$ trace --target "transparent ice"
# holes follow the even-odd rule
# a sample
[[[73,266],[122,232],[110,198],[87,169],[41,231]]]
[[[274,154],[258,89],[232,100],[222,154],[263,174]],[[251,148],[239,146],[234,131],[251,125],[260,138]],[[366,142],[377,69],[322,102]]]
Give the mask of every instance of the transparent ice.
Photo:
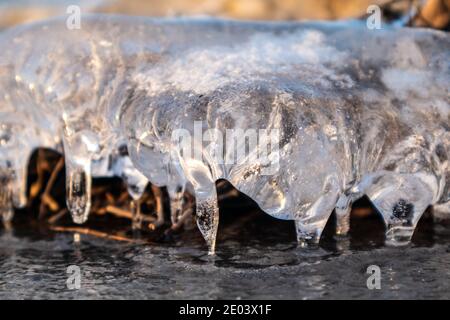
[[[444,215],[450,213],[450,140],[449,67],[450,37],[445,33],[431,30],[386,28],[382,30],[368,30],[363,23],[353,21],[332,23],[252,23],[204,19],[200,20],[180,19],[164,20],[110,16],[86,16],[81,30],[67,30],[62,19],[11,29],[0,36],[0,90],[1,129],[0,152],[2,188],[0,193],[1,209],[7,217],[12,207],[9,199],[23,198],[24,167],[30,152],[39,145],[56,149],[63,144],[67,170],[68,205],[76,222],[84,222],[89,211],[91,175],[121,175],[129,184],[133,199],[138,200],[148,179],[157,186],[167,186],[171,198],[172,220],[177,220],[186,186],[193,188],[196,199],[198,225],[208,244],[210,252],[214,252],[219,213],[215,183],[219,179],[227,179],[239,190],[253,198],[265,212],[277,218],[295,220],[300,245],[316,244],[330,215],[336,209],[338,234],[347,234],[352,202],[364,195],[368,196],[384,218],[387,238],[393,244],[408,243],[420,217],[429,205]],[[219,141],[199,142],[202,159],[180,154],[171,138],[174,130],[185,129],[194,134],[194,121],[202,121],[204,133],[209,129],[280,129],[279,154],[268,155],[279,160],[279,171],[270,175],[260,174],[266,164],[254,160],[254,149],[232,164],[221,164],[205,145]],[[128,152],[121,152],[125,143]]]
[[[64,19],[17,27],[4,32],[0,37],[2,51],[0,55],[0,101],[2,144],[0,152],[2,178],[12,183],[11,187],[3,190],[5,200],[2,204],[2,211],[9,212],[11,207],[10,198],[21,200],[13,202],[16,207],[25,205],[26,181],[26,170],[31,152],[38,146],[64,152],[66,163],[67,191],[67,204],[75,223],[84,223],[87,219],[91,204],[91,184],[92,176],[119,176],[124,179],[134,201],[138,201],[147,183],[147,179],[133,167],[126,152],[121,152],[125,143],[117,132],[115,109],[121,105],[125,88],[123,84],[126,80],[126,71],[133,63],[141,61],[135,58],[132,51],[128,57],[118,51],[105,41],[98,42],[94,30],[88,31],[79,30],[72,32],[64,27]],[[12,215],[4,213],[2,217],[10,219]]]

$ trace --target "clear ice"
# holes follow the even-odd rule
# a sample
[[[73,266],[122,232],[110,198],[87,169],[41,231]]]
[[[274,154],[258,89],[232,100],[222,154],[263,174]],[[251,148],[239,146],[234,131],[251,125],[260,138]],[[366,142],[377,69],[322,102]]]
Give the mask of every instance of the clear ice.
[[[64,20],[58,19],[12,29],[0,35],[0,114],[0,172],[1,176],[0,209],[4,217],[10,217],[12,199],[15,206],[23,205],[27,159],[34,148],[43,147],[63,150],[66,159],[68,204],[75,222],[85,222],[90,206],[90,187],[92,176],[118,175],[126,181],[134,201],[138,201],[148,181],[157,186],[167,186],[171,199],[172,223],[176,222],[180,214],[184,190],[191,187],[196,198],[197,224],[212,254],[215,249],[219,212],[215,182],[223,178],[255,200],[264,211],[276,218],[294,220],[299,243],[303,246],[317,243],[332,211],[336,209],[338,235],[348,233],[351,204],[364,195],[368,196],[385,221],[387,241],[395,245],[408,243],[423,212],[430,206],[443,215],[450,213],[450,105],[449,90],[450,68],[450,37],[446,33],[430,30],[387,27],[381,30],[368,30],[363,22],[352,21],[323,23],[255,23],[205,19],[154,19],[84,15],[82,30],[66,30]],[[218,157],[217,149],[225,158],[235,151],[222,143],[220,135],[211,135],[211,130],[222,131],[275,128],[280,132],[278,149],[266,158],[278,160],[278,169],[272,174],[261,174],[268,164],[255,156],[256,150],[250,149],[230,163]],[[171,136],[179,129],[187,130],[195,140],[197,129],[209,138],[193,142],[192,154],[181,154]],[[136,225],[140,213],[136,203]]]

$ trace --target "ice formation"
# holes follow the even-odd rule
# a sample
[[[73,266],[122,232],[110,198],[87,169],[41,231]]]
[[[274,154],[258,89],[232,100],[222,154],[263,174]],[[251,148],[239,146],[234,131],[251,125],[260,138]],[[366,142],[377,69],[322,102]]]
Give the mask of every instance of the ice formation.
[[[227,179],[239,190],[253,198],[264,211],[277,218],[294,220],[300,244],[317,243],[330,214],[336,209],[338,234],[345,234],[349,227],[349,212],[352,202],[364,195],[368,196],[382,215],[387,227],[387,237],[393,243],[408,242],[421,215],[429,205],[444,213],[450,213],[450,142],[449,67],[450,37],[445,33],[430,30],[389,28],[382,30],[367,30],[364,24],[356,22],[310,23],[253,23],[205,19],[199,20],[181,19],[165,20],[108,16],[83,16],[82,30],[67,30],[62,19],[12,29],[0,35],[0,91],[1,124],[0,150],[2,188],[0,195],[2,212],[11,212],[10,199],[23,199],[23,187],[24,164],[30,151],[38,146],[57,148],[62,140],[67,164],[68,205],[76,221],[83,222],[89,210],[91,175],[121,174],[132,185],[131,192],[137,200],[147,180],[158,186],[167,186],[171,198],[172,220],[176,221],[185,186],[191,186],[196,197],[197,223],[210,249],[214,253],[219,213],[215,183],[217,179]],[[277,148],[268,150],[264,159],[257,156],[260,151],[247,146],[245,135],[246,130],[278,130]],[[182,153],[173,137],[180,129],[190,134],[193,153]],[[247,151],[234,157],[236,144],[224,144],[220,135],[228,130],[239,133],[233,142]],[[130,158],[121,156],[120,149],[126,143]],[[262,172],[276,162],[277,170],[266,175]],[[258,139],[272,144],[271,137],[262,135]],[[16,162],[18,151],[25,155]],[[200,130],[202,141],[195,141]],[[226,161],[231,154],[234,161]]]
[[[15,28],[3,33],[0,39],[2,50],[0,57],[0,102],[2,145],[0,152],[2,164],[2,180],[11,181],[12,185],[1,192],[5,199],[9,198],[8,194],[12,193],[13,204],[17,207],[22,207],[25,203],[26,183],[26,170],[31,152],[38,147],[49,148],[64,152],[66,163],[67,205],[76,223],[83,223],[87,219],[91,202],[91,184],[92,176],[121,176],[127,184],[130,194],[135,200],[139,200],[148,181],[131,163],[124,148],[125,142],[120,139],[115,126],[114,108],[120,105],[121,91],[121,86],[126,80],[126,69],[139,60],[131,56],[127,57],[104,42],[98,44],[94,33],[80,31],[72,33],[63,27],[62,20],[52,22]],[[4,200],[2,204],[3,218],[10,218],[11,202]],[[42,41],[50,37],[52,41]]]

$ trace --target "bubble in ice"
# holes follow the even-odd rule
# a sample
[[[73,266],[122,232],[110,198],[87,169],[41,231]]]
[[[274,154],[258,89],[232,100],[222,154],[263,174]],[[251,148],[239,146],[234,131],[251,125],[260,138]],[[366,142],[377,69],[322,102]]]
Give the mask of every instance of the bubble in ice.
[[[275,217],[295,221],[299,243],[303,245],[317,243],[332,211],[336,209],[338,234],[348,232],[351,204],[366,194],[384,218],[388,240],[395,244],[408,242],[422,213],[430,204],[439,212],[449,213],[450,153],[449,58],[450,41],[446,33],[431,30],[390,28],[369,31],[363,23],[353,21],[326,23],[254,23],[206,19],[152,19],[94,15],[84,17],[82,29],[69,31],[59,19],[11,29],[0,36],[3,51],[0,55],[1,173],[0,209],[5,217],[10,216],[12,198],[16,207],[23,202],[23,190],[14,186],[23,185],[29,153],[39,145],[64,151],[67,171],[68,206],[76,222],[85,222],[90,204],[91,176],[117,175],[125,179],[134,200],[138,200],[148,180],[159,186],[167,186],[171,199],[172,221],[176,220],[182,204],[182,194],[187,186],[192,188],[197,202],[197,223],[210,249],[214,253],[219,214],[215,181],[225,178],[239,190],[253,198],[265,212]],[[273,142],[264,132],[272,130],[279,133],[276,145],[262,159],[247,133],[256,129],[258,142]],[[172,136],[181,130],[189,134],[192,150],[182,153]],[[231,144],[223,143],[227,132],[238,133]],[[15,157],[19,151],[24,153],[18,164]],[[266,173],[274,162],[276,170]],[[236,146],[246,151],[235,154]],[[23,146],[11,141],[20,140]]]

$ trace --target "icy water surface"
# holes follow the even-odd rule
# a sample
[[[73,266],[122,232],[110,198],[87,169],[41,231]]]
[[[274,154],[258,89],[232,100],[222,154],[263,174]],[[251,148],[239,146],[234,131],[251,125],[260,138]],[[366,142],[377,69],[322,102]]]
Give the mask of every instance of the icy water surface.
[[[73,233],[50,233],[34,227],[28,229],[16,228],[12,231],[0,230],[0,299],[89,299],[93,298],[110,299],[323,299],[366,298],[371,299],[450,298],[450,233],[448,227],[422,222],[410,246],[405,248],[390,248],[382,245],[383,233],[377,221],[363,223],[356,221],[358,233],[351,234],[351,239],[337,243],[326,235],[321,249],[307,251],[296,248],[293,241],[294,231],[288,236],[249,239],[228,232],[229,237],[221,240],[216,258],[208,257],[199,235],[187,243],[147,245],[135,245],[83,235],[80,243],[74,243]],[[368,290],[366,286],[366,268],[373,263],[381,268],[381,290]],[[82,271],[81,289],[72,291],[66,288],[67,275],[66,268],[70,265],[78,265]],[[288,225],[277,225],[272,227],[268,224],[270,229],[288,233]]]

